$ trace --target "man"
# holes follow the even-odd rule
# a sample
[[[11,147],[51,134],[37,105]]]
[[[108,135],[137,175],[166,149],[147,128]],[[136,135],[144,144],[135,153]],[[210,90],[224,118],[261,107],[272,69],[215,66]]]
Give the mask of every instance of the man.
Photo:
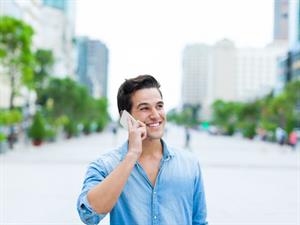
[[[206,208],[205,197],[199,164],[190,153],[173,150],[162,140],[166,119],[160,86],[154,77],[146,74],[127,80],[120,86],[117,97],[119,113],[121,114],[123,110],[127,110],[137,121],[128,120],[128,139],[122,147],[103,155],[96,161],[90,164],[84,182],[77,206],[80,217],[85,224],[97,224],[110,212],[110,225],[143,225],[158,224],[187,225],[194,224],[206,225]]]

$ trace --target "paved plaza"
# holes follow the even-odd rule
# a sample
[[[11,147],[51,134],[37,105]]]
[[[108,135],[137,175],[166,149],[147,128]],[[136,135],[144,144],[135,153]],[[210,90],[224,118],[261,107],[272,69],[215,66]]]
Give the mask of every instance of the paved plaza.
[[[193,131],[191,137],[191,149],[184,149],[184,130],[174,126],[169,126],[165,138],[169,144],[176,147],[181,151],[192,151],[201,163],[208,204],[208,220],[210,225],[300,225],[300,149],[293,152],[289,146],[281,147],[275,144],[247,140],[236,137],[212,136],[202,132]],[[126,137],[126,131],[120,130],[116,138],[110,131],[81,137],[76,139],[62,140],[39,147],[25,146],[20,145],[13,151],[0,155],[0,225],[82,225],[76,210],[76,201],[81,188],[85,172],[89,162],[95,159],[104,152],[122,144]],[[108,216],[99,224],[110,224]]]

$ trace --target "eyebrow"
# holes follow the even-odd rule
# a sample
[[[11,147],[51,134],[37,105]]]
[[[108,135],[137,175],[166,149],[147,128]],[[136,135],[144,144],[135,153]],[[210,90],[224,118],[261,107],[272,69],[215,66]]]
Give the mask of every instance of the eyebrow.
[[[137,108],[139,108],[143,106],[148,106],[151,104],[147,103],[141,103],[137,105]],[[164,102],[163,101],[159,101],[155,104],[157,105],[158,104],[163,104],[164,106]]]

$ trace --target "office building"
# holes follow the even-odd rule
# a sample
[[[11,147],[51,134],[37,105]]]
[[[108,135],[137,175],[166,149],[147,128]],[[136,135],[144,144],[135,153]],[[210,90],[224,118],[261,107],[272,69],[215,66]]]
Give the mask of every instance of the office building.
[[[220,99],[227,101],[250,101],[268,94],[275,87],[277,74],[277,59],[283,55],[287,48],[287,42],[275,42],[263,48],[237,48],[232,41],[225,39],[212,46],[201,44],[188,45],[185,49],[183,53],[182,100],[182,105],[200,105],[202,119],[208,119],[211,114],[211,105],[215,100]]]
[[[107,97],[108,69],[108,49],[105,44],[100,41],[96,40],[91,40],[86,37],[78,37],[77,40],[77,49],[78,53],[77,54],[78,63],[77,74],[77,78],[80,83],[85,85],[88,89],[90,94],[96,98],[103,97]]]
[[[274,32],[273,37],[274,35],[274,41],[279,40],[288,40],[289,34],[289,21],[288,23],[289,15],[289,2],[292,2],[288,0],[274,0]],[[293,1],[295,0],[291,0]]]

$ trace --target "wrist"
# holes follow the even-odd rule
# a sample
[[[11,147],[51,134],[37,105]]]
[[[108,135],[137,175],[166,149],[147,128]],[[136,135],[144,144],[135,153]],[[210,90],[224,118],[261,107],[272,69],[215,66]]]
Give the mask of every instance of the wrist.
[[[137,161],[139,159],[140,155],[141,154],[136,152],[130,151],[126,154],[126,158],[130,159],[131,160]]]

